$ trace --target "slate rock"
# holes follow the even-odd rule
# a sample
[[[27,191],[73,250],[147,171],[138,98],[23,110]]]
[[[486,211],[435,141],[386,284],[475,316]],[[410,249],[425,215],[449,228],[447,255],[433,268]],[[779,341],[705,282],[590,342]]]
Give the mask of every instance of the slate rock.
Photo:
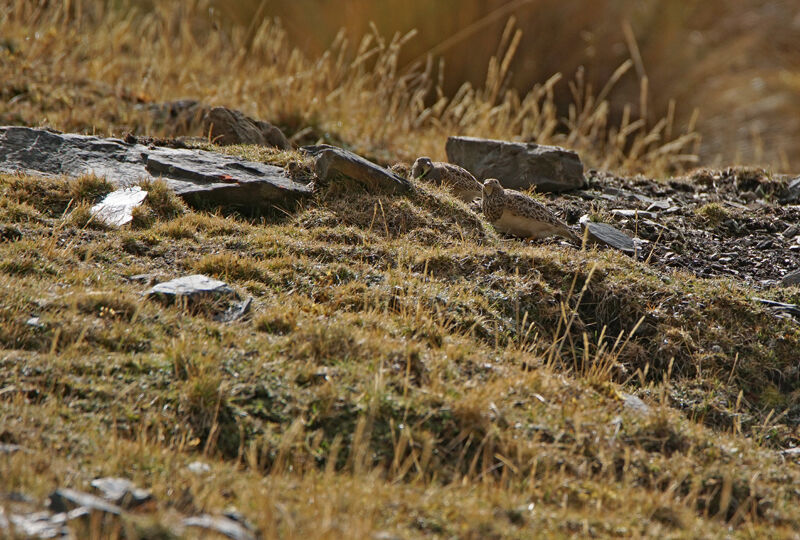
[[[335,146],[325,145],[304,147],[303,150],[315,156],[315,170],[318,186],[326,186],[338,181],[343,177],[351,179],[371,192],[407,193],[413,191],[413,185],[409,180],[354,153]]]
[[[779,199],[782,204],[791,204],[795,203],[800,202],[800,176],[799,176],[791,180],[783,191]]]
[[[646,414],[650,412],[650,407],[642,400],[638,397],[621,391],[620,395],[623,400],[623,407],[634,412],[641,414]]]
[[[257,120],[247,116],[240,111],[222,107],[214,107],[207,111],[203,119],[203,131],[213,143],[220,145],[249,144],[276,147],[283,150],[291,150],[292,146],[281,130],[268,122]]]
[[[224,282],[209,277],[201,274],[196,274],[175,279],[155,285],[144,294],[148,296],[153,296],[169,300],[174,300],[181,297],[193,300],[207,297],[236,296],[236,292]]]
[[[83,507],[91,511],[96,511],[117,516],[122,514],[122,510],[119,506],[112,504],[101,498],[94,495],[67,488],[59,488],[50,494],[48,508],[54,512],[67,512],[76,508]]]
[[[69,513],[62,513],[54,514],[44,511],[25,513],[11,513],[6,517],[0,507],[0,532],[7,530],[13,532],[12,538],[53,538],[68,537],[70,533],[66,526],[67,522],[77,518],[79,514],[87,513],[85,509],[75,510]]]
[[[563,148],[538,144],[455,136],[450,136],[446,144],[446,151],[449,161],[467,169],[480,180],[496,177],[504,187],[520,190],[524,190],[535,186],[538,192],[557,192],[581,188],[585,185],[584,168],[577,153]]]
[[[761,298],[753,297],[753,300],[778,313],[787,314],[797,317],[800,317],[800,305],[779,302]]]
[[[800,270],[797,270],[786,274],[781,280],[781,284],[784,286],[789,286],[800,285]]]
[[[249,209],[265,209],[277,204],[289,204],[312,194],[311,188],[288,177],[282,168],[203,150],[157,147],[125,142],[119,139],[55,133],[46,130],[23,127],[0,127],[0,172],[20,172],[39,175],[76,177],[89,173],[105,178],[117,188],[121,189],[135,186],[143,180],[162,178],[173,191],[194,207],[237,206]]]
[[[582,227],[588,231],[588,239],[593,242],[602,244],[619,250],[626,253],[634,254],[636,251],[636,245],[633,239],[621,231],[612,226],[605,223],[601,223],[593,222],[588,219],[588,215],[583,215],[580,220]]]
[[[132,221],[133,217],[132,210],[143,203],[147,196],[148,192],[143,190],[138,186],[118,190],[110,193],[100,202],[91,207],[90,211],[93,217],[104,224],[113,226],[120,227]]]
[[[204,514],[199,516],[190,517],[183,520],[184,527],[195,527],[215,532],[225,536],[234,540],[255,540],[256,536],[242,524],[232,519],[222,516],[213,516],[208,514]]]
[[[97,478],[91,482],[92,487],[98,490],[104,499],[114,504],[126,509],[134,508],[152,500],[152,494],[147,490],[138,488],[128,479],[116,477]]]
[[[631,209],[612,209],[611,212],[614,216],[625,218],[636,219],[652,219],[656,217],[654,213],[650,212]]]

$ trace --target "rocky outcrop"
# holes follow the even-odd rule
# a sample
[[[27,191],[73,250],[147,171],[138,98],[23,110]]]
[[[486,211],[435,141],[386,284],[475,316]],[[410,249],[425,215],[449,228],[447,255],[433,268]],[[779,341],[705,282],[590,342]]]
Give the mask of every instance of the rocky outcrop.
[[[535,186],[539,192],[557,192],[581,188],[585,183],[582,164],[577,153],[558,147],[526,143],[466,137],[453,136],[448,138],[446,145],[448,160],[468,170],[481,181],[490,178],[497,178],[504,187],[520,190],[524,190]]]
[[[158,147],[126,142],[119,139],[60,133],[24,127],[0,127],[0,172],[21,172],[29,174],[76,177],[88,173],[103,177],[119,189],[132,187],[144,180],[163,178],[169,187],[190,204],[199,207],[236,206],[247,209],[265,209],[277,204],[288,204],[311,194],[311,188],[288,177],[283,168],[202,150]]]

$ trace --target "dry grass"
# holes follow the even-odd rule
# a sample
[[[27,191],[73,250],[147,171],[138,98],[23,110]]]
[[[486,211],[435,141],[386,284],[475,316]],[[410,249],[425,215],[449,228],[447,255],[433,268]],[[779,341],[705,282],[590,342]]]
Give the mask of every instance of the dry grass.
[[[2,305],[0,313],[0,411],[5,419],[2,437],[31,451],[4,458],[1,491],[21,491],[40,498],[59,485],[85,489],[96,475],[123,475],[156,492],[155,514],[124,523],[129,537],[149,537],[174,523],[174,513],[216,512],[235,505],[269,537],[368,537],[380,531],[405,536],[527,537],[533,534],[709,537],[728,533],[782,535],[797,526],[795,473],[775,451],[794,442],[791,372],[800,337],[797,327],[752,309],[747,290],[731,282],[660,274],[620,255],[555,246],[528,246],[498,239],[444,191],[428,190],[406,198],[361,197],[359,214],[351,197],[330,194],[311,202],[296,215],[267,224],[191,211],[157,221],[147,229],[98,233],[55,213],[6,219],[3,225],[25,227],[26,238],[0,244]],[[208,312],[144,300],[144,286],[125,277],[145,273],[170,277],[199,271],[222,278],[255,301],[251,318],[228,324],[215,322]],[[24,200],[37,184],[27,177],[1,176],[0,185]],[[639,394],[651,408],[647,414],[625,406],[625,392]],[[211,473],[199,476],[185,467],[197,459],[210,463]],[[66,183],[51,187],[50,200],[64,200],[71,190]],[[433,229],[425,224],[433,214],[443,221]]]
[[[0,493],[21,492],[41,500],[59,485],[87,490],[91,478],[122,475],[153,491],[157,501],[148,515],[131,515],[120,525],[128,538],[168,537],[180,514],[215,513],[236,506],[267,538],[398,537],[522,538],[535,536],[774,537],[792,536],[800,525],[796,488],[800,473],[778,450],[797,445],[798,325],[753,306],[753,291],[731,280],[703,280],[681,272],[666,275],[614,252],[509,242],[445,191],[424,185],[412,195],[391,197],[360,193],[322,192],[291,214],[255,219],[190,210],[158,181],[145,187],[151,193],[130,230],[97,230],[85,214],[89,204],[111,187],[91,176],[76,182],[0,174],[0,226],[5,226],[0,256],[0,440],[27,449],[0,459]],[[283,29],[272,21],[243,30],[214,30],[204,15],[205,2],[159,3],[152,11],[110,10],[101,2],[1,3],[0,22],[13,46],[1,50],[1,119],[84,131],[166,133],[140,105],[188,96],[226,105],[281,123],[296,140],[342,141],[382,161],[410,160],[420,152],[440,157],[444,136],[455,132],[570,144],[591,164],[655,174],[690,163],[695,134],[671,137],[671,118],[652,124],[629,108],[618,125],[610,125],[609,93],[627,65],[598,94],[578,75],[567,120],[558,119],[553,79],[523,96],[508,90],[509,65],[519,42],[510,24],[482,87],[466,86],[447,99],[430,63],[404,73],[397,66],[407,36],[386,41],[373,32],[352,51],[342,38],[320,57],[306,57],[292,48]],[[231,323],[217,322],[212,310],[146,300],[139,273],[162,279],[197,271],[223,279],[254,302],[250,316]],[[310,177],[310,161],[296,153],[234,146],[225,151],[289,167],[298,178]],[[773,181],[763,172],[735,170],[724,178],[767,192]],[[209,473],[193,473],[186,466],[197,459],[210,465]],[[629,393],[646,401],[648,412],[631,406]],[[110,530],[84,531],[86,536],[110,536]],[[795,289],[780,299],[800,303]]]
[[[271,19],[249,29],[218,30],[206,17],[205,2],[156,4],[151,11],[112,9],[99,2],[55,3],[44,8],[28,2],[6,0],[1,21],[15,47],[13,53],[5,50],[3,64],[5,105],[0,105],[0,117],[5,123],[48,124],[63,130],[120,134],[126,131],[162,136],[177,128],[161,122],[148,110],[148,104],[190,97],[209,103],[235,107],[283,126],[296,141],[347,142],[358,151],[385,163],[413,159],[421,154],[443,159],[443,141],[452,134],[536,141],[540,143],[566,145],[578,151],[589,166],[660,175],[695,162],[694,145],[697,140],[692,123],[683,134],[677,134],[673,113],[655,123],[628,106],[616,124],[611,121],[609,98],[617,81],[631,68],[632,62],[623,63],[598,93],[580,71],[570,86],[573,104],[564,119],[556,106],[555,85],[563,76],[558,73],[523,95],[509,88],[510,64],[518,50],[520,33],[509,20],[495,57],[490,60],[483,86],[462,85],[452,97],[446,97],[432,59],[401,71],[398,58],[414,32],[386,39],[373,30],[353,47],[343,33],[320,57],[306,57],[293,47],[280,23]],[[642,79],[642,100],[647,101],[647,81]]]

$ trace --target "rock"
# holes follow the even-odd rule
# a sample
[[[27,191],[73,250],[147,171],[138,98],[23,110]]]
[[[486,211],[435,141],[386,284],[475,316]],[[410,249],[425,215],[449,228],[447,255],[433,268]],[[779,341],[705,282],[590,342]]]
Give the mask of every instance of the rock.
[[[800,270],[797,270],[786,274],[781,280],[781,284],[784,286],[793,286],[797,285],[800,286]]]
[[[753,297],[753,300],[778,313],[787,314],[797,317],[800,317],[800,305],[778,302],[756,297]]]
[[[369,192],[383,191],[391,193],[405,193],[413,190],[413,186],[410,181],[352,152],[336,147],[328,145],[306,147],[302,149],[316,157],[315,170],[319,185],[326,186],[339,180],[341,176],[347,177],[366,188]]]
[[[17,444],[7,443],[0,443],[0,454],[6,454],[8,455],[16,453],[23,450],[21,446]]]
[[[126,509],[134,508],[152,500],[152,494],[147,490],[137,488],[131,481],[124,478],[112,477],[106,477],[93,480],[90,484],[101,493],[104,499],[114,504]]]
[[[12,532],[11,538],[51,538],[68,537],[70,533],[65,524],[73,519],[77,519],[79,513],[84,515],[87,511],[82,508],[67,514],[61,513],[55,515],[46,511],[26,513],[11,513],[6,517],[2,508],[0,508],[0,532],[8,530]]]
[[[642,400],[636,396],[624,392],[620,392],[620,395],[623,400],[623,407],[637,413],[642,414],[646,414],[650,412],[650,407]]]
[[[480,180],[496,177],[504,187],[520,190],[536,187],[538,192],[557,192],[580,188],[585,185],[584,170],[579,157],[576,153],[559,147],[539,145],[534,143],[524,143],[466,137],[449,137],[446,144],[446,151],[449,161],[467,169]]]
[[[782,204],[792,204],[800,201],[800,176],[799,176],[791,180],[783,191],[779,199]]]
[[[282,168],[201,150],[157,147],[125,142],[118,139],[55,133],[46,130],[23,127],[0,127],[0,171],[52,176],[78,177],[83,174],[92,173],[105,178],[117,188],[121,189],[135,186],[143,180],[154,180],[162,176],[167,185],[191,205],[203,208],[230,205],[257,210],[270,208],[275,204],[288,204],[311,194],[311,188],[290,179]]]
[[[589,240],[609,246],[624,252],[632,254],[636,252],[636,245],[633,239],[612,226],[604,223],[593,222],[588,219],[588,215],[585,215],[580,218],[580,222],[583,228],[588,230],[588,234]]]
[[[0,228],[0,242],[14,242],[22,239],[22,232],[14,226],[6,225],[2,225]]]
[[[252,303],[252,297],[249,297],[241,303],[232,303],[227,310],[216,315],[214,319],[219,322],[233,322],[243,317],[249,313]]]
[[[142,204],[147,196],[147,191],[142,190],[138,185],[133,187],[115,191],[109,194],[100,202],[91,207],[90,212],[97,220],[108,225],[119,227],[128,223],[133,219],[132,210]]]
[[[143,294],[158,297],[172,302],[178,298],[184,298],[190,300],[197,300],[202,298],[228,296],[235,297],[237,293],[224,282],[200,274],[196,274],[175,279],[155,285]]]
[[[248,144],[267,146],[273,146],[283,150],[291,150],[292,146],[281,130],[268,122],[256,120],[245,115],[240,111],[222,107],[213,107],[205,114],[203,120],[203,130],[212,142],[219,145]]]
[[[59,488],[49,495],[49,501],[48,508],[54,512],[67,512],[76,508],[83,507],[91,511],[98,511],[102,513],[118,516],[122,514],[122,510],[119,506],[109,503],[103,499],[94,495],[67,488]]]
[[[198,475],[208,474],[211,470],[211,467],[207,464],[203,462],[199,461],[194,461],[187,466],[187,469],[191,472]]]
[[[186,527],[195,527],[215,532],[225,536],[234,540],[255,540],[256,536],[243,525],[238,522],[223,516],[213,516],[207,514],[183,519],[183,525]]]

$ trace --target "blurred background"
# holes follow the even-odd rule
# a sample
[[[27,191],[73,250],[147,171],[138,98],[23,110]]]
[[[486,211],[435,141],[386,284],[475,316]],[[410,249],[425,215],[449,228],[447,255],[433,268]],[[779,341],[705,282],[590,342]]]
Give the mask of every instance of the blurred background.
[[[479,86],[486,78],[486,67],[490,57],[496,55],[504,27],[512,15],[523,34],[510,68],[512,86],[523,94],[558,71],[565,76],[556,87],[555,100],[564,115],[572,99],[568,82],[582,65],[594,89],[600,89],[623,62],[632,58],[635,66],[622,77],[610,98],[612,117],[621,115],[624,103],[640,103],[640,78],[648,77],[647,118],[658,119],[667,115],[670,100],[674,100],[677,126],[688,124],[696,108],[699,112],[697,128],[703,137],[699,150],[703,165],[762,164],[784,172],[800,165],[800,4],[797,0],[329,0],[214,0],[214,15],[223,23],[248,27],[266,18],[279,18],[289,34],[292,44],[314,57],[327,50],[342,27],[354,44],[374,26],[386,37],[416,29],[419,33],[401,50],[400,66],[423,60],[428,53],[445,58],[444,91],[453,94],[465,80]]]

